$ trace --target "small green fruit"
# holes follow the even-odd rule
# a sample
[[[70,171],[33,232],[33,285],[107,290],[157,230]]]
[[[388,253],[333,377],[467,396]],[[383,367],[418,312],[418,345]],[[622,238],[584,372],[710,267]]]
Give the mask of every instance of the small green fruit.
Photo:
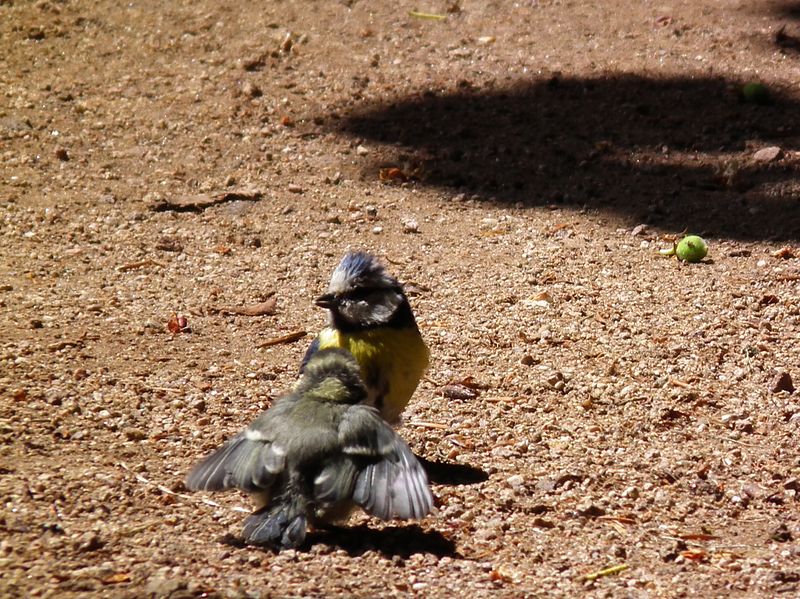
[[[767,104],[771,101],[769,90],[763,83],[751,82],[744,85],[742,89],[742,96],[746,102],[756,104],[763,105]]]
[[[695,235],[691,235],[683,238],[677,245],[675,252],[678,258],[683,261],[694,263],[699,262],[705,258],[708,252],[708,247],[706,243],[701,237]]]

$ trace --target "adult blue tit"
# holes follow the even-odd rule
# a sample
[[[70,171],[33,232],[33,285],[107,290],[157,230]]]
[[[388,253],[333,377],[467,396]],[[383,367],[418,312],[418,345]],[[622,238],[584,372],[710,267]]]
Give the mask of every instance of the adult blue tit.
[[[357,360],[368,391],[367,403],[376,407],[387,422],[396,424],[415,390],[429,363],[429,351],[419,331],[410,305],[401,284],[387,273],[375,257],[365,252],[352,252],[345,255],[333,272],[327,292],[316,300],[316,304],[330,311],[329,325],[321,331],[306,353],[301,372],[315,352],[321,349],[336,347],[348,350]]]
[[[360,506],[369,513],[384,520],[422,518],[431,511],[433,500],[426,474],[409,447],[381,417],[375,408],[364,404],[367,394],[357,362],[348,352],[340,349],[325,349],[317,352],[310,358],[298,383],[291,393],[280,398],[243,431],[197,465],[186,478],[187,487],[193,490],[213,491],[236,488],[254,495],[257,510],[244,521],[245,542],[272,546],[279,549],[297,547],[304,542],[308,525],[333,522],[348,515],[354,506]]]

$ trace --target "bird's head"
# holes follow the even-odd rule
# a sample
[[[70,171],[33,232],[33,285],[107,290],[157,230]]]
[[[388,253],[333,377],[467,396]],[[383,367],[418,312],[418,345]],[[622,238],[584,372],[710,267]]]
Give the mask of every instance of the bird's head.
[[[322,349],[315,353],[306,365],[296,391],[306,397],[328,402],[352,404],[360,403],[366,399],[367,392],[361,377],[359,366],[355,359],[348,351],[338,348]]]
[[[317,305],[330,310],[334,326],[339,329],[354,329],[375,327],[388,324],[407,300],[402,288],[396,279],[386,273],[383,267],[374,256],[364,252],[350,252],[345,255],[333,272],[328,291],[316,300]]]

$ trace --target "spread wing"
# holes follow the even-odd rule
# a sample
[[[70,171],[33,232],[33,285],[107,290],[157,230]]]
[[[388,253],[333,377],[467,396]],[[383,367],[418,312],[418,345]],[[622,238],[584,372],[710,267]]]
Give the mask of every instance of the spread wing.
[[[429,513],[433,505],[433,499],[425,472],[408,446],[380,416],[374,408],[358,404],[348,409],[339,426],[339,438],[344,456],[338,464],[331,464],[322,471],[315,481],[315,496],[338,500],[352,495],[352,500],[373,515],[382,519],[401,518],[421,518]]]
[[[258,425],[263,420],[259,418],[253,424],[194,467],[187,477],[186,486],[192,490],[214,491],[235,488],[251,493],[270,489],[279,474],[284,470],[286,463],[286,451],[281,445],[268,438]]]

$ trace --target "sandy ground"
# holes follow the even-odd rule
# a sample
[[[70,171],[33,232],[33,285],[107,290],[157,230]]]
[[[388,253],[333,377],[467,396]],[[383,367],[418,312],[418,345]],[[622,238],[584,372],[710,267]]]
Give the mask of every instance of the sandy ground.
[[[546,1],[312,2],[0,1],[0,498],[0,595],[14,597],[173,597],[399,596],[774,597],[800,593],[800,459],[797,448],[800,403],[800,263],[800,9],[796,2],[729,1],[607,2]],[[186,494],[181,481],[194,462],[247,423],[292,384],[305,347],[326,316],[313,305],[341,254],[352,247],[373,250],[406,285],[433,363],[407,411],[400,432],[420,455],[479,468],[486,481],[434,486],[439,511],[419,523],[384,523],[356,514],[343,530],[313,534],[304,550],[275,553],[238,542],[245,496]],[[705,236],[711,249],[705,262],[686,265],[657,253],[686,231]],[[741,86],[757,80],[768,86],[769,103],[745,102]],[[275,315],[247,316],[236,309],[276,299]],[[166,327],[173,313],[184,315],[191,330],[173,335]],[[477,387],[472,393],[452,394],[454,381]],[[268,343],[303,330],[310,334],[294,342]],[[414,9],[445,16],[436,20],[408,14]]]

